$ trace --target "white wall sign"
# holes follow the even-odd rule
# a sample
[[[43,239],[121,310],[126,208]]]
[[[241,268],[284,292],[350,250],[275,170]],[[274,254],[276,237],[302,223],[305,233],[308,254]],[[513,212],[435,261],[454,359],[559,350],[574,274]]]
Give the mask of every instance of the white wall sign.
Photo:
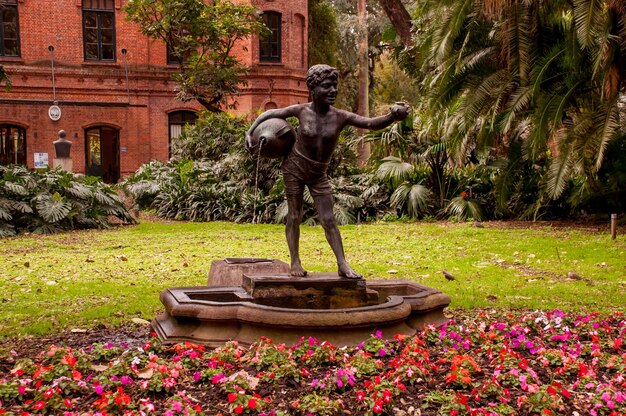
[[[49,164],[49,160],[48,153],[34,153],[34,167],[37,169],[43,169],[48,168]]]
[[[61,117],[62,113],[60,107],[56,105],[53,105],[49,107],[48,114],[50,119],[54,121],[58,121]]]

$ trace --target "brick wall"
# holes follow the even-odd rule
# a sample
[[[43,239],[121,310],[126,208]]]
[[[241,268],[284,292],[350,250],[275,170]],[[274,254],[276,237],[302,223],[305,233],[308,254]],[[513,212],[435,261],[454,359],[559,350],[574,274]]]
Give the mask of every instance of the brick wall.
[[[8,92],[0,89],[0,124],[18,125],[26,131],[27,166],[34,167],[34,153],[48,153],[51,165],[54,154],[53,143],[62,128],[73,143],[71,154],[75,171],[85,173],[85,130],[97,126],[108,126],[119,130],[120,172],[122,176],[132,173],[142,164],[152,160],[166,160],[168,156],[168,113],[180,110],[198,111],[203,108],[196,102],[183,103],[175,99],[175,83],[170,79],[175,67],[166,65],[166,49],[164,43],[152,41],[140,34],[135,25],[126,21],[121,8],[127,0],[115,0],[116,62],[85,62],[83,55],[82,8],[80,0],[60,0],[52,2],[37,0],[19,0],[18,5],[21,53],[19,58],[0,57],[0,61],[12,80],[13,88]],[[252,69],[242,95],[230,98],[239,105],[235,113],[248,114],[265,108],[278,107],[307,101],[308,93],[305,82],[306,62],[307,0],[252,0],[258,10],[270,10],[282,13],[282,62],[278,64],[259,64],[258,38],[252,38],[240,45],[234,53]],[[48,108],[54,103],[49,45],[54,47],[56,99],[62,111],[61,119],[53,122],[48,116]],[[128,85],[126,79],[125,62],[128,64]],[[128,50],[126,57],[121,53],[122,49]]]

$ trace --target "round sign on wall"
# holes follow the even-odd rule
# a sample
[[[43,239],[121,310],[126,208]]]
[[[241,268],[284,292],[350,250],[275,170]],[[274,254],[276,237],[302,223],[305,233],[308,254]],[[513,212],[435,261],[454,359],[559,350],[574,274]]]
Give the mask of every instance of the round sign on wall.
[[[57,105],[53,105],[49,107],[48,114],[50,119],[54,121],[58,121],[61,117],[61,110],[59,106]]]

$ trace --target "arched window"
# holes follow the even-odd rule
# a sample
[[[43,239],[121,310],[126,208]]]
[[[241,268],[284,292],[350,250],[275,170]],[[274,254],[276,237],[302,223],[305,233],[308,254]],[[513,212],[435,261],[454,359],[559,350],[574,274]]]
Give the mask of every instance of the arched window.
[[[4,165],[15,164],[26,165],[26,141],[25,130],[22,128],[14,125],[4,124],[0,124],[0,165]]]
[[[259,48],[260,54],[260,62],[281,62],[281,14],[273,11],[266,11],[261,15],[270,32],[264,32],[260,37],[260,44]]]
[[[171,145],[172,139],[178,138],[182,132],[184,126],[188,124],[194,124],[197,119],[197,115],[194,111],[182,110],[180,111],[176,111],[169,113],[168,118],[169,137],[168,146],[169,151],[167,156],[171,156]]]
[[[86,153],[85,158],[85,170],[87,175],[101,177],[105,183],[116,183],[120,177],[120,158],[119,131],[114,128],[106,126],[97,126],[85,130],[85,149]]]

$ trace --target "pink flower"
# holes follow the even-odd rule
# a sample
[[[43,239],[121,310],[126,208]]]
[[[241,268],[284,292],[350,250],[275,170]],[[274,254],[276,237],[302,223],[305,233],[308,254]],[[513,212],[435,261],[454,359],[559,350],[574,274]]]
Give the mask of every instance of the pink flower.
[[[173,401],[172,404],[172,409],[176,411],[177,412],[181,412],[183,408],[183,406],[181,402],[179,401]]]
[[[173,388],[176,384],[176,380],[173,378],[167,378],[163,380],[163,386],[168,389],[169,389]]]
[[[201,380],[202,376],[201,372],[196,372],[193,374],[193,378],[195,382],[199,382]]]
[[[212,377],[212,384],[217,384],[223,379],[227,377],[225,375],[220,373],[221,374],[217,374]]]

